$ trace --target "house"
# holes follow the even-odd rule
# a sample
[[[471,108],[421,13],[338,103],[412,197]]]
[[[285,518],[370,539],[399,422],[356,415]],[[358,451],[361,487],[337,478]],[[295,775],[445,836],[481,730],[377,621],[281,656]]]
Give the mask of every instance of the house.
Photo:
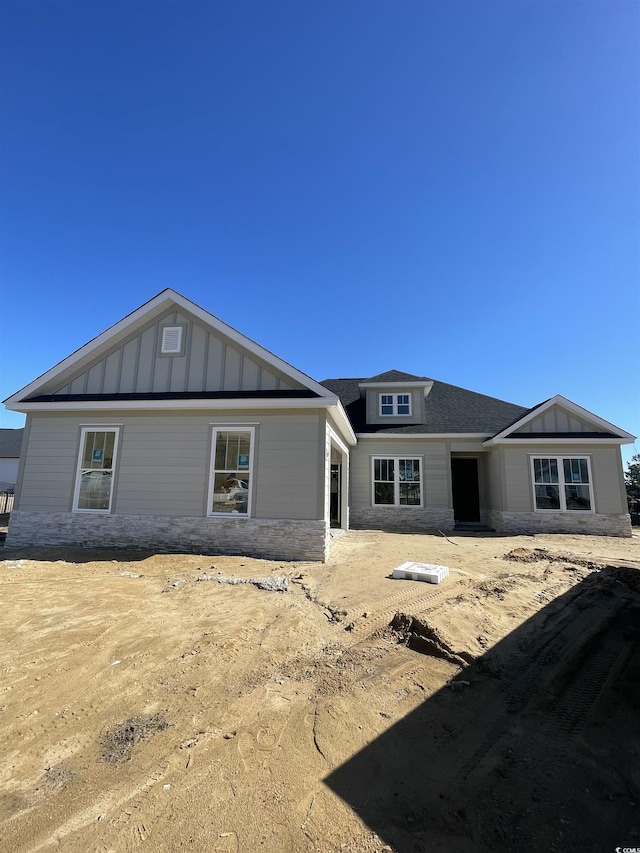
[[[12,491],[17,480],[19,461],[24,429],[0,429],[0,492]]]
[[[7,545],[57,544],[245,554],[271,558],[324,560],[329,552],[331,527],[427,530],[482,525],[504,532],[554,531],[630,535],[619,445],[634,441],[632,436],[559,395],[529,409],[427,378],[393,370],[370,378],[315,381],[171,289],[165,290],[5,401],[7,408],[27,414],[24,443]]]

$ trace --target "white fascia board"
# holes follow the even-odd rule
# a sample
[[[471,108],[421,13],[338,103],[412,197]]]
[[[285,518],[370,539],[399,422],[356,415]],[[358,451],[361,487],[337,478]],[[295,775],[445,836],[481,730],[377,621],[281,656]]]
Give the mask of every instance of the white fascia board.
[[[53,412],[76,411],[140,410],[199,410],[224,409],[228,410],[239,409],[269,409],[273,410],[311,408],[337,408],[335,399],[310,398],[294,399],[254,399],[248,398],[230,399],[135,400],[83,401],[46,402],[32,403],[25,402],[5,406],[8,409],[25,413],[44,411]]]
[[[336,427],[340,429],[343,436],[351,446],[357,445],[357,439],[343,405],[338,397],[336,404],[329,407],[328,412],[330,416],[333,420]]]
[[[498,442],[493,440],[483,442],[485,446],[494,446],[498,444],[505,446],[518,445],[597,445],[608,444],[615,445],[632,444],[636,439],[632,437],[626,438],[620,437],[592,438],[559,438],[551,435],[547,438],[508,438]]]
[[[6,408],[30,395],[65,371],[82,361],[104,350],[109,345],[124,337],[147,319],[173,304],[194,316],[202,322],[224,335],[232,341],[300,384],[324,398],[332,399],[336,396],[322,385],[228,325],[175,291],[166,289],[136,310],[86,344],[32,382],[5,400]]]
[[[612,443],[633,443],[636,437],[571,401],[561,395],[556,395],[533,409],[516,422],[492,437],[486,444],[490,445],[502,443],[505,438],[515,432],[527,423],[542,414],[554,405],[558,405],[579,417],[584,418],[600,428],[604,431],[617,433],[617,439],[596,439],[597,443],[605,441]],[[570,443],[574,441],[587,441],[580,439],[563,439],[561,440]],[[510,439],[506,443],[512,443],[521,439]],[[532,442],[538,441],[536,439],[528,439]],[[546,439],[537,439],[541,441],[549,441]],[[625,439],[620,441],[618,439]]]
[[[375,439],[382,440],[394,439],[399,440],[410,439],[414,440],[437,439],[444,439],[448,440],[459,439],[470,440],[468,439],[481,440],[485,440],[491,436],[487,433],[419,433],[415,434],[409,433],[404,434],[358,433],[356,436],[358,440]]]
[[[330,440],[334,442],[344,454],[348,457],[349,455],[349,448],[342,440],[338,434],[329,423],[327,431]]]

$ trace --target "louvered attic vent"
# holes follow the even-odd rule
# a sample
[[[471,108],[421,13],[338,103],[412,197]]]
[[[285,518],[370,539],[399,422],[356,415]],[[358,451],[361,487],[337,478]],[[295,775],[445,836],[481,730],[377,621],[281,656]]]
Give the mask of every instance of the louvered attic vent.
[[[183,330],[182,326],[167,326],[162,328],[162,343],[161,350],[162,354],[180,354],[182,350],[182,338]]]

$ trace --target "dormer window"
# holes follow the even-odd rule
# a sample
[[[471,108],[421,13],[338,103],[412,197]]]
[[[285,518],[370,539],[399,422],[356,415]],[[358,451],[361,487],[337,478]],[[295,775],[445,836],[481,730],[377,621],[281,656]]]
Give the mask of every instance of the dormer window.
[[[380,416],[411,416],[411,395],[406,393],[401,393],[387,394],[381,393],[379,396],[379,412]]]

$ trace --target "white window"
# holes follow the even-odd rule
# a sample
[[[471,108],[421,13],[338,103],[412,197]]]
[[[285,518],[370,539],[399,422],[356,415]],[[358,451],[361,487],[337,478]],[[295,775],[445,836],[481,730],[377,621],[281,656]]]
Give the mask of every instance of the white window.
[[[254,427],[235,427],[221,426],[213,428],[212,455],[210,478],[208,515],[219,515],[250,516],[251,509]]]
[[[411,415],[411,394],[381,394],[379,396],[379,412],[380,416],[386,416]]]
[[[532,457],[532,477],[534,493],[534,504],[536,511],[553,511],[557,512],[592,511],[593,503],[589,461],[588,457]]]
[[[162,328],[161,354],[175,354],[179,355],[182,353],[183,331],[183,326],[177,325],[175,326],[166,326]]]
[[[417,457],[413,459],[395,457],[391,458],[372,458],[372,501],[374,505],[405,506],[422,506],[421,477],[422,459]]]
[[[110,513],[113,495],[113,475],[118,445],[119,429],[106,427],[84,427],[81,434],[80,450],[74,495],[73,510],[81,512]]]

